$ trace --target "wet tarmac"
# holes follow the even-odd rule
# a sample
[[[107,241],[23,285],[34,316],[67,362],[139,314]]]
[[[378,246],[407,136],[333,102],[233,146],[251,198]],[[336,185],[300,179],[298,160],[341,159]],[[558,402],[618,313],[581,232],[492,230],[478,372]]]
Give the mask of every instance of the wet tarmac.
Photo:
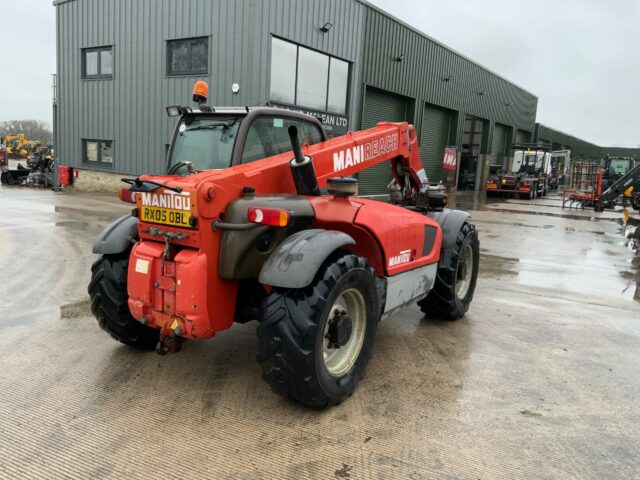
[[[180,354],[164,356],[135,352],[111,340],[86,313],[86,287],[92,262],[91,245],[96,235],[112,219],[130,210],[111,196],[55,194],[46,191],[0,187],[0,381],[0,478],[52,478],[397,479],[640,479],[640,256],[636,255],[640,237],[638,213],[562,210],[559,195],[530,201],[493,199],[462,192],[450,200],[453,207],[470,210],[481,238],[481,273],[470,313],[456,323],[426,319],[414,306],[381,323],[367,376],[353,396],[333,409],[317,413],[274,395],[260,379],[254,324],[238,325],[209,341],[187,343]]]

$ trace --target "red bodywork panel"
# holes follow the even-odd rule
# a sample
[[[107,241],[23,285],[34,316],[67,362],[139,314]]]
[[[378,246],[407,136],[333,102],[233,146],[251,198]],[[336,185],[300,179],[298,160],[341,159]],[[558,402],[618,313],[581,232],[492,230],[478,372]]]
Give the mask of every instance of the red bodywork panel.
[[[325,196],[321,197],[308,197],[316,213],[315,227],[325,229],[342,231],[352,236],[357,244],[348,248],[355,253],[366,258],[380,276],[390,276],[438,261],[442,239],[442,232],[437,222],[430,218],[403,208],[372,200],[358,198],[352,199],[343,199]],[[431,234],[432,241],[425,243],[425,235]],[[425,253],[425,244],[428,248]],[[433,229],[430,233],[427,229]]]
[[[258,195],[296,192],[289,165],[293,153],[286,153],[258,161],[221,170],[201,172],[190,176],[141,176],[172,187],[180,187],[184,190],[179,194],[161,188],[148,194],[136,194],[137,209],[150,205],[189,213],[197,218],[196,228],[175,227],[139,220],[138,231],[141,239],[131,253],[128,276],[129,307],[133,316],[143,322],[161,329],[164,336],[173,333],[188,338],[210,337],[216,332],[230,327],[234,319],[238,281],[221,279],[218,274],[218,259],[222,232],[211,229],[212,221],[222,218],[229,203],[241,197],[243,187],[253,187]],[[437,223],[429,217],[398,207],[363,198],[308,197],[316,213],[315,227],[344,231],[358,242],[350,249],[368,259],[379,276],[393,275],[438,261],[441,243],[441,232]],[[380,123],[375,128],[346,135],[314,145],[303,147],[304,153],[311,156],[320,188],[325,187],[329,178],[350,175],[386,160],[401,161],[416,183],[420,185],[418,173],[422,168],[415,129],[406,123]],[[164,260],[165,246],[164,238],[153,234],[150,226],[164,231],[187,234],[187,238],[170,241],[169,260]]]

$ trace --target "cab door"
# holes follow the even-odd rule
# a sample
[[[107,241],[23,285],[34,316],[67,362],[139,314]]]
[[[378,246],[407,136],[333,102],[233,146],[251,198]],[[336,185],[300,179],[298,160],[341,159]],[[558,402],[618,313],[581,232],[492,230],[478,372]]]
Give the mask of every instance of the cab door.
[[[307,143],[311,145],[324,141],[326,137],[324,131],[320,125],[304,118],[291,117],[287,115],[267,114],[261,114],[252,119],[244,131],[239,133],[237,148],[234,154],[233,165],[244,164],[290,151],[292,150],[288,130],[291,125],[297,128],[301,144]]]

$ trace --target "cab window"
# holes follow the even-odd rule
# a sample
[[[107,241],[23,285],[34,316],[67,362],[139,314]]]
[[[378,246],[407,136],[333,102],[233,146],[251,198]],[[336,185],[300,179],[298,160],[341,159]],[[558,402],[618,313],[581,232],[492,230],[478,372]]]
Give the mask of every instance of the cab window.
[[[188,173],[185,162],[191,162],[195,170],[223,169],[230,167],[232,154],[235,143],[236,134],[240,124],[239,117],[235,116],[231,117],[213,115],[209,116],[198,115],[185,117],[178,126],[178,130],[174,140],[170,162],[170,167],[179,164],[184,164],[175,173],[180,176]]]
[[[288,129],[291,126],[296,126],[302,144],[306,142],[311,145],[322,141],[322,136],[319,127],[312,123],[303,120],[292,118],[272,116],[260,116],[253,122],[248,131],[243,151],[242,159],[241,163],[249,163],[260,159],[269,157],[286,152],[291,151],[291,143],[289,138]]]

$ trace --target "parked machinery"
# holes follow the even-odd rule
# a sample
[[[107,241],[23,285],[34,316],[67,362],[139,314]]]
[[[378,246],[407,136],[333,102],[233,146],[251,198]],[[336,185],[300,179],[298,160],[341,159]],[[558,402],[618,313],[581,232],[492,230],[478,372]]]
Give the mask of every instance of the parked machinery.
[[[617,177],[602,194],[595,204],[595,211],[603,211],[605,207],[610,207],[615,206],[617,200],[621,195],[625,201],[629,201],[634,209],[640,210],[640,164],[639,164],[623,175]]]
[[[585,162],[576,162],[571,165],[571,169],[570,182],[563,191],[563,200],[562,207],[574,208],[585,208],[585,206],[594,206],[599,200],[602,194],[602,180],[603,176],[602,169],[599,163],[595,162],[583,161]]]
[[[603,176],[603,189],[607,189],[611,185],[619,179],[624,176],[633,169],[636,163],[635,159],[631,157],[621,157],[607,156],[602,160]]]
[[[569,181],[569,176],[571,160],[571,150],[556,150],[550,152],[551,172],[549,178],[549,190],[557,190],[560,185],[567,185]]]
[[[53,146],[49,144],[38,144],[33,151],[28,154],[24,160],[17,164],[12,164],[13,169],[4,168],[0,176],[1,183],[7,185],[22,185],[46,187],[54,187],[54,171]]]
[[[37,149],[43,145],[39,141],[27,140],[24,134],[9,135],[4,138],[5,146],[5,158],[4,162],[0,163],[0,183],[11,185],[21,184],[29,174],[30,170],[29,163],[29,156],[33,154]]]
[[[528,199],[533,199],[547,194],[549,187],[549,177],[551,173],[551,158],[548,144],[528,144],[512,144],[513,157],[510,167],[505,171],[499,171],[487,179],[486,187],[487,197],[500,193],[508,196],[515,195],[521,195]]]

